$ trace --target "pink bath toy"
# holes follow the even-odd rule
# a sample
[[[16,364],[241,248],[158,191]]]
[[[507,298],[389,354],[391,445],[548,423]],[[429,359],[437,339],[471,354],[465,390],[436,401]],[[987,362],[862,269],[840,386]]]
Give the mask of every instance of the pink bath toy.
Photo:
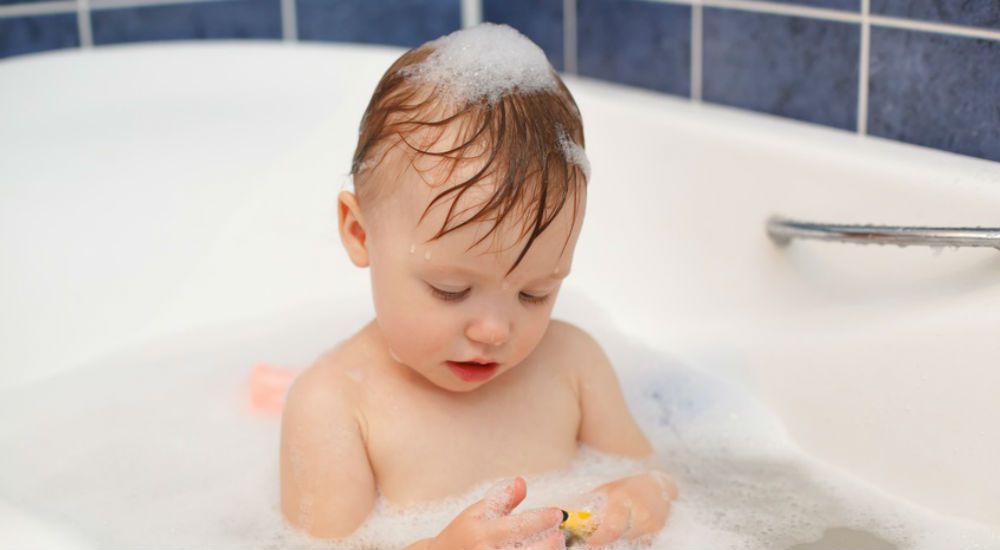
[[[294,379],[301,373],[303,369],[277,366],[266,363],[259,363],[252,371],[250,376],[249,393],[251,411],[255,413],[276,416],[281,414],[286,394]]]

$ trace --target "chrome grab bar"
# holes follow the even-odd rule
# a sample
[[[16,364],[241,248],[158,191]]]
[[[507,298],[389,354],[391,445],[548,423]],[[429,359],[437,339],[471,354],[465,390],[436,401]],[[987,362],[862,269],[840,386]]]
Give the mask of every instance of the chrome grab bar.
[[[993,247],[1000,250],[1000,227],[987,228],[949,227],[919,227],[833,224],[802,222],[789,219],[782,216],[772,215],[766,222],[767,234],[774,243],[780,246],[788,245],[792,239],[808,239],[847,242],[858,244],[894,244],[900,246],[917,245],[937,247],[951,246],[958,247]]]

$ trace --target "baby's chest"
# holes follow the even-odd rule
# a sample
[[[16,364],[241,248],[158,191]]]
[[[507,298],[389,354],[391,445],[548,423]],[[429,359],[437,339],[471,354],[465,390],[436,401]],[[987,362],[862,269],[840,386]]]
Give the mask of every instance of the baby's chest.
[[[499,477],[531,474],[558,469],[569,465],[576,453],[576,439],[580,415],[575,393],[570,388],[550,388],[547,392],[475,405],[430,406],[426,402],[403,400],[381,403],[366,415],[368,452],[379,489],[388,500],[400,504],[430,500],[461,493],[477,483]]]

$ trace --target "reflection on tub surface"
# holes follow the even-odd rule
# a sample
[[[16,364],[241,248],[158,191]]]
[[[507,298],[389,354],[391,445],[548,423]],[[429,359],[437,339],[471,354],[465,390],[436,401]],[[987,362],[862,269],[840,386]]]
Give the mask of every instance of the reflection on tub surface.
[[[402,510],[392,508],[380,499],[367,523],[352,537],[334,545],[308,540],[285,527],[278,506],[278,420],[251,412],[245,402],[248,371],[261,361],[301,367],[332,344],[329,334],[347,334],[364,320],[339,308],[324,307],[149,343],[0,397],[0,498],[101,548],[276,548],[280,547],[395,548],[438,533],[456,513],[481,496],[492,480],[450,500]],[[809,459],[790,444],[780,423],[736,387],[638,347],[619,334],[594,332],[616,365],[632,410],[658,449],[657,457],[674,475],[680,490],[667,526],[652,545],[661,549],[820,550],[887,550],[956,548],[998,550],[1000,540],[980,527],[936,516]],[[583,448],[577,461],[566,471],[526,476],[530,493],[519,509],[550,505],[582,493],[602,482],[638,471],[644,465]]]
[[[801,544],[793,546],[788,550],[842,550],[846,549],[857,550],[897,550],[896,546],[870,533],[844,528],[833,528],[827,530],[821,539],[815,542]]]

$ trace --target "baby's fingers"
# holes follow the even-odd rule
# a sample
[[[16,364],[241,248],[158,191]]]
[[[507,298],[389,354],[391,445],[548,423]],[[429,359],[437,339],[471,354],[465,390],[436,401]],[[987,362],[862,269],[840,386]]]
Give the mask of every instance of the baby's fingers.
[[[586,541],[588,548],[596,548],[610,544],[624,537],[631,527],[633,519],[631,506],[627,501],[623,504],[615,504],[609,505],[606,511],[601,519],[598,527],[590,537]]]
[[[559,524],[563,521],[563,512],[558,508],[551,507],[531,510],[499,518],[492,522],[492,528],[496,530],[496,535],[507,540],[519,541],[539,536],[543,532],[550,529],[558,529]]]
[[[505,547],[505,550],[566,550],[565,537],[562,532],[557,528],[553,528],[537,533],[533,536],[517,542],[512,543]]]

